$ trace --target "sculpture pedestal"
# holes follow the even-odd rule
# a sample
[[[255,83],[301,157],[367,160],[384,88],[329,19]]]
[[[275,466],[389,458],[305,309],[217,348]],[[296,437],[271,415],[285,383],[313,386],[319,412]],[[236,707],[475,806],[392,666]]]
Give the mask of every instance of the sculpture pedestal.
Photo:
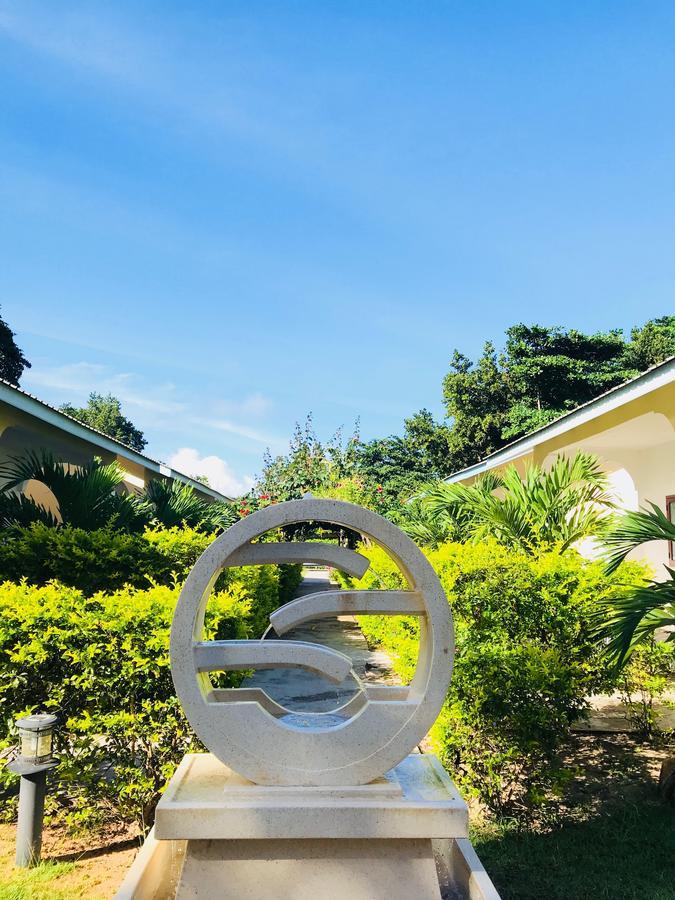
[[[411,755],[385,776],[365,786],[325,787],[258,786],[239,777],[210,754],[187,755],[169,784],[157,808],[155,827],[117,896],[137,900],[147,897],[271,900],[287,897],[297,900],[402,900],[467,896],[493,899],[498,896],[468,843],[468,809],[435,756]],[[157,880],[163,870],[172,872],[174,885],[159,893]],[[146,894],[143,879],[154,892]]]

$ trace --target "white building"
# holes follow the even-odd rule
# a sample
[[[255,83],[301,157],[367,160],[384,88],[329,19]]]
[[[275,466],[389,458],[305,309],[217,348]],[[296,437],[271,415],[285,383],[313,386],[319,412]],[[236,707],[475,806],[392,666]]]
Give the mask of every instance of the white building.
[[[627,510],[636,510],[651,501],[659,506],[675,521],[675,356],[666,361],[497,451],[476,464],[450,475],[447,481],[469,483],[482,473],[512,465],[523,472],[528,464],[547,466],[558,454],[572,455],[579,449],[599,456],[620,505]],[[645,544],[635,555],[650,562],[658,575],[662,565],[674,561],[675,549],[662,541]]]

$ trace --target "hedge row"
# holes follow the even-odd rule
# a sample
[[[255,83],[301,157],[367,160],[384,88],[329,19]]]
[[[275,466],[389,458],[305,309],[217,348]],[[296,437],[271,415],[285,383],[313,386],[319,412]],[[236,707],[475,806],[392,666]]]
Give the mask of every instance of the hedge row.
[[[184,579],[200,555],[216,536],[194,528],[182,527],[146,529],[143,534],[128,534],[110,529],[87,531],[69,526],[56,529],[36,522],[32,526],[4,530],[0,534],[0,581],[20,582],[25,579],[30,584],[46,584],[53,580],[78,589],[89,595],[99,591],[115,591],[125,586],[147,588],[150,584],[171,585]],[[281,580],[270,582],[264,571],[270,567],[251,567],[224,570],[216,587],[223,590],[233,581],[245,581],[249,587],[249,593],[259,599],[258,608],[261,613],[291,599],[301,577],[301,566],[280,566]],[[270,606],[270,591],[274,594],[275,606]]]
[[[61,763],[53,774],[55,784],[50,792],[52,813],[58,812],[70,825],[91,827],[108,819],[137,819],[144,827],[151,822],[154,808],[164,784],[185,752],[200,748],[187,723],[176,698],[170,673],[168,649],[171,621],[179,587],[154,586],[144,590],[127,587],[111,593],[97,593],[89,597],[77,589],[53,583],[43,586],[0,584],[0,751],[15,742],[9,724],[19,715],[40,709],[56,711],[63,717]],[[233,579],[227,590],[214,593],[207,608],[206,631],[208,639],[258,637],[262,621],[279,602],[279,575],[273,567],[260,567],[249,580]],[[236,686],[242,678],[241,672],[218,675],[219,686]],[[16,779],[0,767],[0,786],[10,791]]]
[[[611,687],[612,677],[591,638],[590,615],[597,599],[624,590],[626,580],[643,578],[643,571],[635,565],[612,577],[605,576],[601,565],[584,560],[574,552],[560,554],[554,549],[534,557],[489,541],[479,544],[446,544],[427,555],[438,573],[453,611],[456,634],[455,668],[446,704],[431,736],[437,753],[463,789],[476,795],[497,814],[517,816],[541,804],[571,776],[559,764],[559,751],[572,722],[585,712],[587,695]],[[400,676],[407,682],[415,668],[418,646],[418,621],[411,617],[361,617],[360,624],[368,640],[386,647]],[[360,583],[341,575],[344,585],[373,589],[403,587],[401,576],[391,559],[377,547],[360,548],[372,565]]]
[[[9,730],[16,716],[40,709],[54,710],[64,718],[61,763],[52,777],[57,780],[49,802],[70,825],[90,826],[110,818],[135,818],[144,826],[150,821],[161,789],[183,754],[198,745],[176,700],[169,669],[168,646],[170,625],[181,582],[214,536],[191,528],[149,529],[142,535],[129,535],[109,530],[87,531],[68,527],[53,529],[38,524],[4,533],[0,539],[0,639],[0,752],[16,740]],[[207,636],[222,638],[258,638],[266,630],[272,610],[292,599],[303,574],[300,565],[236,567],[223,571],[207,609]],[[238,684],[242,674],[225,673],[214,677],[220,686]],[[0,785],[10,790],[16,780],[0,767]]]

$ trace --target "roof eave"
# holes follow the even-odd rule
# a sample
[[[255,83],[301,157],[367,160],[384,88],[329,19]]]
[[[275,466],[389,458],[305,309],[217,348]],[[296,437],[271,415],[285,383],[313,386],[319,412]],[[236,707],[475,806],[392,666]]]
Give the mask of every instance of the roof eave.
[[[0,379],[0,400],[4,400],[12,406],[78,438],[124,458],[156,473],[187,484],[219,501],[233,502],[231,498],[200,482],[160,462],[149,457],[58,410],[19,388]]]
[[[536,430],[522,437],[471,466],[453,473],[445,479],[446,483],[456,483],[483,473],[499,466],[515,461],[533,450],[542,441],[551,439],[618,407],[672,382],[675,377],[675,355],[647,370],[629,381],[615,387]]]

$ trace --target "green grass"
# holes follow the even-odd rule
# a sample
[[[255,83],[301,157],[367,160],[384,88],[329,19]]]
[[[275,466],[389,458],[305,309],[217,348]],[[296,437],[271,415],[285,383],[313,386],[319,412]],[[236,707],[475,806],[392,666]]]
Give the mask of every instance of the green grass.
[[[571,761],[579,767],[573,793],[554,825],[518,829],[513,823],[487,823],[474,826],[471,837],[478,854],[504,900],[638,900],[675,900],[675,808],[659,800],[655,778],[658,763],[648,749],[623,737],[607,739],[578,739]]]
[[[632,806],[618,806],[614,811],[585,822],[564,825],[546,833],[536,833],[495,826],[474,831],[472,838],[479,855],[504,900],[566,900],[587,898],[615,900],[672,900],[675,896],[675,811],[664,807],[649,809]]]
[[[71,873],[74,868],[74,863],[53,863],[45,862],[33,868],[18,870],[7,878],[3,878],[0,882],[0,900],[72,900],[73,896],[72,890],[65,890],[58,887],[55,882],[63,876]]]

